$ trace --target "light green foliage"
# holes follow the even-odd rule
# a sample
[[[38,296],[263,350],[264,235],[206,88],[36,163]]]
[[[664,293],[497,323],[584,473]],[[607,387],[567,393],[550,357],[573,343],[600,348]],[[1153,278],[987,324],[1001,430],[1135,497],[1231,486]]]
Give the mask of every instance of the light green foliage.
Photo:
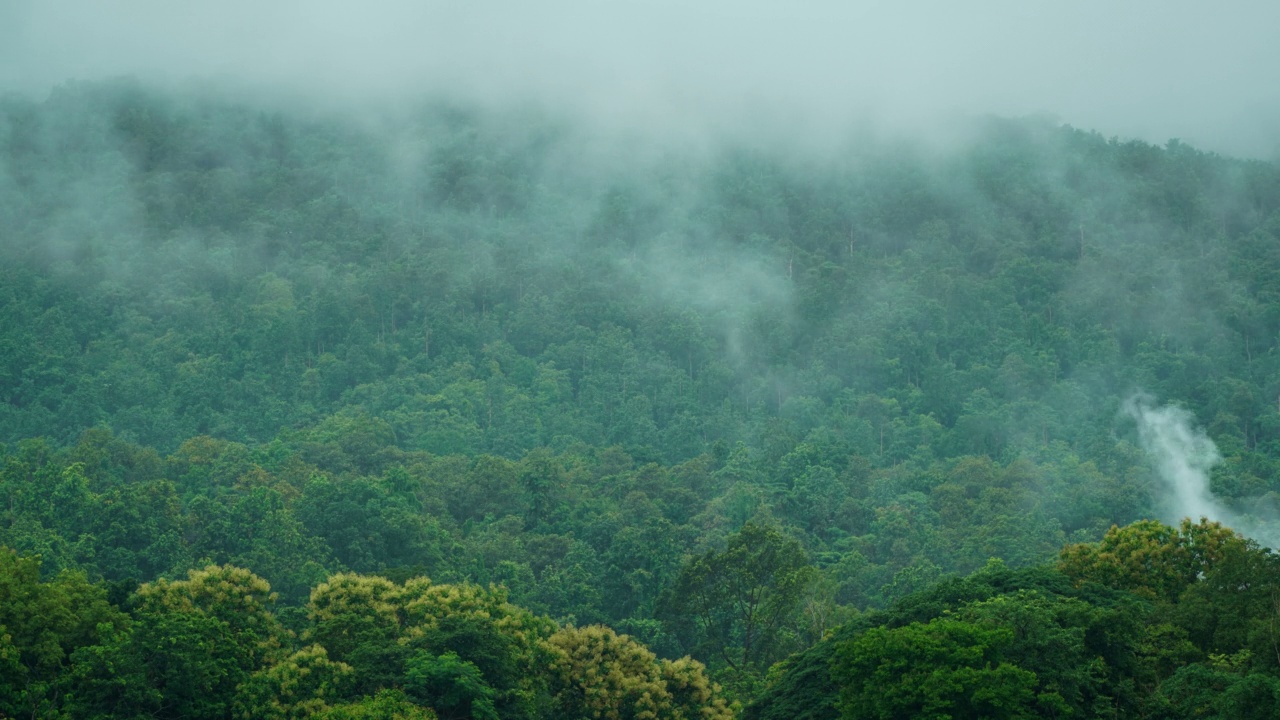
[[[170,581],[164,579],[142,585],[137,591],[138,612],[151,615],[187,615],[208,617],[226,625],[237,639],[238,651],[246,656],[247,663],[276,656],[280,651],[286,632],[273,615],[272,609],[276,601],[268,583],[248,570],[231,566],[209,566],[203,569],[188,571],[186,580]]]
[[[400,642],[405,631],[403,606],[406,594],[431,585],[426,577],[410,579],[402,586],[380,577],[338,573],[313,589],[308,607],[310,626],[305,636],[307,641],[318,643],[327,649],[335,660],[348,663],[353,667],[355,685],[362,693],[373,693],[380,687],[394,685],[403,672],[403,664],[409,652]]]
[[[271,612],[275,599],[267,582],[244,569],[228,566],[213,566],[189,572],[187,580],[169,581],[164,579],[141,586],[137,592],[134,635],[129,646],[121,649],[140,658],[149,683],[161,693],[164,717],[219,718],[230,712],[238,686],[250,680],[255,670],[284,658],[287,633]]]
[[[1280,658],[1274,658],[1274,645],[1280,640],[1280,630],[1275,621],[1275,599],[1280,589],[1280,557],[1220,524],[1203,520],[1195,524],[1186,519],[1177,530],[1148,520],[1123,528],[1112,528],[1100,542],[1064,547],[1058,567],[1077,582],[1095,582],[1125,589],[1158,602],[1162,618],[1180,629],[1184,636],[1203,653],[1231,654],[1245,649],[1254,653],[1260,667],[1279,668]]]
[[[336,574],[312,590],[308,610],[312,629],[309,637],[325,647],[338,659],[345,658],[361,644],[368,643],[389,644],[398,639],[402,630],[401,607],[403,593],[409,590],[381,577],[350,574]],[[411,581],[413,587],[430,584],[428,578],[421,578]]]
[[[447,715],[446,708],[436,705],[430,689],[445,689],[458,696],[449,701],[451,708],[477,701],[480,708],[495,707],[506,716],[534,716],[545,701],[545,677],[541,676],[548,659],[541,640],[554,632],[555,624],[507,601],[504,591],[467,584],[433,584],[426,577],[413,578],[400,585],[379,577],[339,574],[313,589],[309,610],[312,627],[307,638],[331,649],[334,657],[353,666],[356,686],[365,691],[400,683],[401,676],[412,678],[405,688],[425,703]]]
[[[555,715],[566,720],[640,720],[664,718],[675,720],[727,720],[734,716],[714,684],[706,677],[703,665],[686,657],[677,661],[659,660],[645,647],[626,635],[618,635],[611,629],[600,626],[577,628],[570,626],[558,631],[545,642],[552,651],[551,673]]]
[[[346,696],[346,690],[352,670],[347,665],[329,660],[326,650],[317,644],[299,650],[279,662],[257,671],[237,688],[232,715],[249,720],[299,720],[316,716],[329,708],[331,703]]]
[[[336,705],[322,710],[313,715],[314,720],[437,720],[437,716],[432,710],[413,703],[402,692],[395,690],[383,690],[372,696],[353,702]]]
[[[1227,557],[1247,551],[1247,541],[1228,528],[1202,519],[1198,524],[1185,520],[1179,530],[1154,521],[1141,521],[1122,528],[1112,527],[1100,542],[1069,546],[1062,550],[1059,566],[1066,574],[1080,581],[1088,580],[1127,589],[1152,598],[1171,601]]]

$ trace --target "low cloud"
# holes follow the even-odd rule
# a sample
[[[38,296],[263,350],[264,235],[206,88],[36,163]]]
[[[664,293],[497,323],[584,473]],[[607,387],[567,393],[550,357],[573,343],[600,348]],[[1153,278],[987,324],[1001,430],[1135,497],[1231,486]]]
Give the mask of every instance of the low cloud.
[[[1222,459],[1215,443],[1195,423],[1195,418],[1189,411],[1173,405],[1157,406],[1149,396],[1135,395],[1124,403],[1122,410],[1136,422],[1142,447],[1151,458],[1158,474],[1164,485],[1165,494],[1161,499],[1167,521],[1177,524],[1185,517],[1197,521],[1202,518],[1221,523],[1272,547],[1280,547],[1280,536],[1275,523],[1240,514],[1229,508],[1213,494],[1210,483],[1210,472]]]
[[[422,93],[454,93],[475,101],[538,102],[586,114],[611,125],[719,133],[771,131],[797,136],[841,132],[857,121],[895,129],[924,129],[967,114],[1049,114],[1076,126],[1162,143],[1172,137],[1235,155],[1273,156],[1280,146],[1280,43],[1273,42],[1280,6],[1269,2],[1237,2],[1228,10],[1186,0],[1036,4],[1003,0],[978,7],[936,0],[896,3],[815,1],[782,4],[751,0],[702,2],[553,0],[537,3],[489,0],[467,2],[382,0],[366,3],[225,0],[219,3],[175,3],[158,0],[17,0],[0,6],[0,88],[36,91],[70,80],[132,73],[149,81],[184,80],[192,76],[344,103]]]

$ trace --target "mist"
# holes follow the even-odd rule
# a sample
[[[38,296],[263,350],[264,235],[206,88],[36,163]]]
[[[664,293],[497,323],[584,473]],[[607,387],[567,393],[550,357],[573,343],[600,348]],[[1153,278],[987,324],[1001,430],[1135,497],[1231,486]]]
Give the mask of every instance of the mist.
[[[132,74],[147,82],[201,82],[256,92],[275,101],[291,98],[349,107],[427,94],[447,94],[490,104],[537,103],[628,132],[723,136],[738,133],[806,138],[823,146],[858,126],[891,133],[936,134],[959,118],[978,115],[1050,115],[1067,124],[1161,144],[1174,137],[1217,152],[1273,158],[1280,148],[1280,45],[1274,42],[1280,7],[1268,2],[1240,2],[1214,9],[1192,1],[1106,3],[1095,0],[1055,5],[1003,1],[967,6],[937,1],[898,3],[862,2],[594,2],[563,0],[541,3],[383,0],[371,3],[304,2],[175,4],[153,0],[20,0],[0,6],[0,89],[39,93],[66,81]]]
[[[1136,422],[1142,447],[1150,455],[1169,494],[1165,498],[1169,520],[1175,524],[1185,517],[1197,521],[1200,517],[1230,525],[1235,517],[1214,497],[1210,487],[1210,471],[1222,458],[1215,443],[1194,424],[1194,418],[1189,411],[1173,405],[1153,406],[1151,398],[1139,395],[1130,398],[1122,408]]]
[[[1211,490],[1211,472],[1223,459],[1216,444],[1196,423],[1192,413],[1175,405],[1157,406],[1151,397],[1139,394],[1129,398],[1123,405],[1123,411],[1136,422],[1141,445],[1151,459],[1164,487],[1163,496],[1157,500],[1165,515],[1164,520],[1176,526],[1184,518],[1196,521],[1203,518],[1223,524],[1271,547],[1280,546],[1280,535],[1273,524],[1258,518],[1241,514],[1226,506]]]
[[[832,603],[881,608],[944,573],[969,573],[996,556],[1020,567],[1051,562],[1065,543],[1089,542],[1137,519],[1209,518],[1276,547],[1280,439],[1280,177],[1274,8],[1257,5],[1209,15],[1184,4],[1069,5],[810,4],[540,3],[220,4],[55,0],[0,8],[0,456],[38,436],[68,449],[116,438],[180,469],[194,448],[230,443],[299,479],[283,491],[335,561],[354,571],[406,568],[485,584],[511,582],[513,596],[575,620],[654,619],[634,588],[662,589],[641,544],[612,555],[580,538],[637,537],[615,520],[643,521],[645,537],[670,538],[671,579],[685,550],[707,551],[753,518],[779,524],[821,562]],[[195,471],[177,487],[184,498],[258,491],[260,475],[229,466],[208,483]],[[398,518],[429,520],[471,550],[400,550]],[[388,539],[379,558],[349,542],[346,509],[382,499],[399,514],[349,536]],[[274,572],[303,601],[313,576],[300,545]],[[0,531],[38,549],[48,541],[11,514]],[[557,589],[574,577],[619,599],[591,601]],[[339,485],[370,489],[369,502],[331,495]],[[557,565],[571,550],[603,564]],[[66,524],[67,538],[109,537]],[[115,579],[153,577],[121,564]],[[215,557],[191,543],[188,559]]]

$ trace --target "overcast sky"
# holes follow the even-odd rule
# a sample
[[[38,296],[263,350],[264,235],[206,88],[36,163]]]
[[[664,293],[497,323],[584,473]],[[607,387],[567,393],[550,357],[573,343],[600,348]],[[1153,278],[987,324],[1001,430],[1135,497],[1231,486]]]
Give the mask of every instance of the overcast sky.
[[[957,114],[1049,114],[1075,126],[1162,143],[1173,136],[1219,152],[1274,158],[1280,155],[1280,1],[1218,2],[1172,0],[936,1],[587,0],[367,0],[358,3],[315,0],[0,0],[0,88],[39,93],[64,80],[127,74],[170,82],[193,76],[293,89],[349,103],[442,89],[490,100],[536,100],[590,113],[601,119],[635,124],[713,126],[753,115],[833,127],[867,115],[903,127],[925,126]]]

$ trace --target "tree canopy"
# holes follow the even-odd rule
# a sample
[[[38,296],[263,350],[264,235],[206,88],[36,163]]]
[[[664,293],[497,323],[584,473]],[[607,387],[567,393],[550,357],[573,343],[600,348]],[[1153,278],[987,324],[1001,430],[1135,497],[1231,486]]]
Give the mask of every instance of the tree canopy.
[[[944,144],[859,136],[822,152],[728,137],[696,147],[604,137],[553,113],[425,100],[359,117],[124,79],[60,86],[44,98],[0,98],[0,715],[31,717],[695,717],[821,718],[886,716],[1233,716],[1275,706],[1275,520],[1280,507],[1280,167],[1201,152],[1177,140],[1157,147],[1035,119],[975,119]],[[1200,497],[1215,517],[1181,519],[1172,486],[1123,404],[1140,389],[1203,425]]]

